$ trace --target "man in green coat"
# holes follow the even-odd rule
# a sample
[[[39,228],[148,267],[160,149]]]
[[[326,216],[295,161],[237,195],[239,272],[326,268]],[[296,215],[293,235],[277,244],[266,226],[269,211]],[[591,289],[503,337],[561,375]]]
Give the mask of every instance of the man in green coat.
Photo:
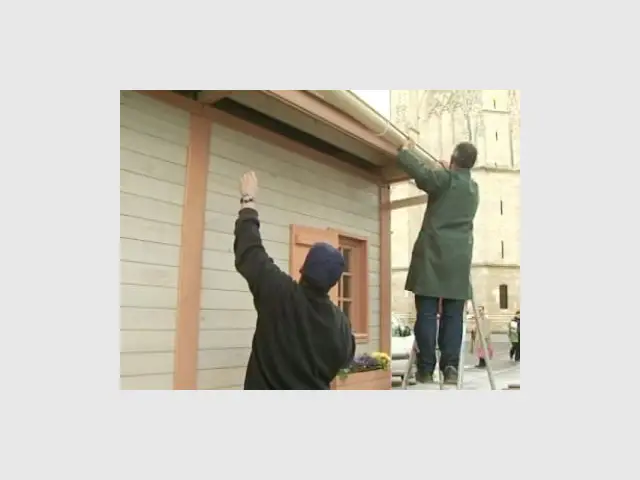
[[[447,384],[457,384],[465,302],[471,298],[470,274],[473,246],[473,223],[479,201],[478,186],[469,173],[477,158],[477,148],[466,141],[455,146],[448,168],[429,168],[412,153],[413,143],[409,142],[398,152],[398,166],[411,177],[419,188],[428,194],[427,208],[420,231],[414,245],[405,289],[414,293],[417,313],[415,335],[419,351],[417,358],[417,380],[422,383],[432,382],[436,361],[435,351],[437,336],[441,355],[439,366]],[[442,302],[439,336],[438,334],[437,317],[440,298]]]

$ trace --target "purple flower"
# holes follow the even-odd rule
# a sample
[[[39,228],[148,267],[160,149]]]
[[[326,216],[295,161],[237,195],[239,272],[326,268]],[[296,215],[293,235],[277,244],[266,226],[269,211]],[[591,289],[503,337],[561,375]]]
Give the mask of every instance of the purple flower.
[[[350,366],[350,371],[355,372],[367,370],[377,369],[381,368],[379,361],[368,354],[364,353],[355,357]]]

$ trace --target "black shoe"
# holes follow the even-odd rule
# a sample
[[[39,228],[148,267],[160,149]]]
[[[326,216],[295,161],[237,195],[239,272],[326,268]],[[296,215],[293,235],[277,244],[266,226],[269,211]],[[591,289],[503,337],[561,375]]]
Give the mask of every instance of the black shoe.
[[[484,359],[480,359],[478,363],[475,368],[481,368],[479,369],[486,368],[486,361]]]
[[[434,383],[433,376],[433,372],[417,372],[415,377],[417,383],[426,384],[430,384]]]
[[[453,385],[457,385],[458,379],[458,373],[456,368],[452,366],[447,366],[444,370],[444,378],[443,382],[444,384]]]

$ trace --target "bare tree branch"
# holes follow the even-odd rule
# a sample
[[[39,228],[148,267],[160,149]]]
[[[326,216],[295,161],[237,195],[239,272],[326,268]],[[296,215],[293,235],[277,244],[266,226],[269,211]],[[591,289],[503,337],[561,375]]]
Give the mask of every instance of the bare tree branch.
[[[451,98],[451,91],[447,90],[427,90],[423,92],[423,96],[419,105],[419,111],[422,110],[422,105],[424,105],[424,109],[427,118],[434,116],[441,117],[444,112],[449,110],[449,106]]]
[[[391,112],[392,116],[392,120],[403,132],[407,133],[410,126],[408,115],[408,105],[409,101],[408,95],[408,91],[404,90],[396,91],[396,103],[394,111]]]
[[[482,100],[482,90],[451,90],[448,97],[447,108],[454,116],[458,110],[463,115],[466,126],[467,139],[472,142],[476,142],[481,122]]]

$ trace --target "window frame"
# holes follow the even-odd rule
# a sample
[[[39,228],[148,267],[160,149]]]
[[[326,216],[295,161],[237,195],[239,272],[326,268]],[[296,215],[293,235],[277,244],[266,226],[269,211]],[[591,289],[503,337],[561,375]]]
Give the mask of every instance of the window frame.
[[[343,303],[347,298],[350,304],[351,314],[350,319],[353,333],[358,343],[368,342],[370,318],[369,289],[368,246],[368,242],[366,238],[352,235],[341,231],[337,231],[340,251],[347,249],[351,251],[350,258],[350,270],[345,272],[339,283],[338,306],[343,308]],[[351,291],[349,297],[342,297],[343,281],[345,273],[351,280]]]

